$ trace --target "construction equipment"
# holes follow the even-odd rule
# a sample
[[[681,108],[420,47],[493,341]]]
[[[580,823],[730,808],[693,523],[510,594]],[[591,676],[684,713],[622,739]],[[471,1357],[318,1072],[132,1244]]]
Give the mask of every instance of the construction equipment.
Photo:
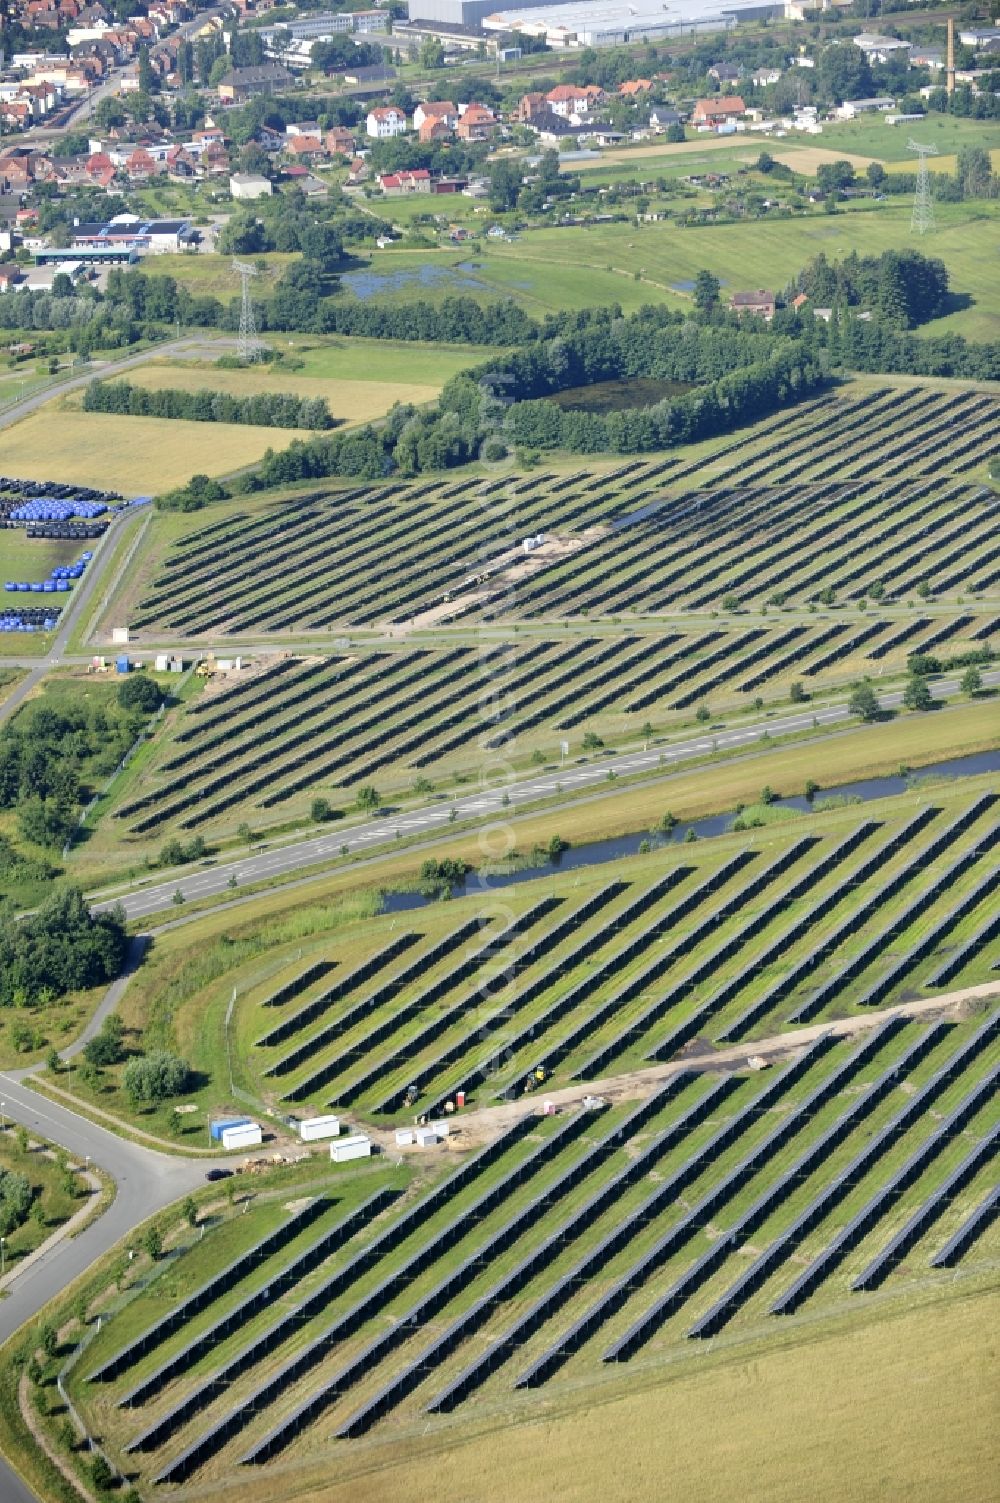
[[[420,1093],[419,1087],[416,1083],[412,1083],[407,1086],[404,1098],[404,1106],[408,1108],[414,1104],[419,1097]]]

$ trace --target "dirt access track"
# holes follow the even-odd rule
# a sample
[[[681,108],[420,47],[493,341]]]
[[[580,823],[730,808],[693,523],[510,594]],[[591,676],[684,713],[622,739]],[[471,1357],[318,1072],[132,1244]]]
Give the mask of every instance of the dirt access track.
[[[525,1116],[541,1113],[542,1102],[550,1102],[558,1112],[581,1104],[585,1096],[598,1096],[612,1103],[644,1099],[672,1076],[685,1071],[734,1071],[747,1068],[751,1058],[767,1065],[779,1063],[826,1033],[838,1039],[862,1033],[892,1018],[926,1018],[930,1022],[936,1015],[951,1014],[956,1022],[968,1011],[969,1004],[992,998],[1000,999],[1000,982],[990,982],[972,988],[905,1003],[865,1015],[819,1024],[719,1051],[695,1041],[673,1061],[632,1071],[623,1075],[578,1084],[548,1092],[542,1087],[515,1101],[458,1114],[450,1118],[451,1134],[442,1146],[457,1151],[483,1146]],[[427,1150],[396,1149],[393,1133],[368,1129],[387,1151],[397,1155]]]
[[[480,573],[462,582],[440,602],[394,629],[392,635],[405,635],[414,630],[434,626],[482,605],[501,591],[512,590],[536,574],[576,552],[608,531],[607,526],[594,526],[572,536],[546,535],[546,540],[531,551],[525,553],[522,547],[513,548],[482,566]]]

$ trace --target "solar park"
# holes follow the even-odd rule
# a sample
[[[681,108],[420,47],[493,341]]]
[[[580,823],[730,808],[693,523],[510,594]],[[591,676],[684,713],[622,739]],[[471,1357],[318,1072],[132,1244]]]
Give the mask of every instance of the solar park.
[[[997,403],[982,392],[885,387],[869,393],[810,401],[692,459],[639,460],[605,471],[540,472],[517,480],[435,480],[304,494],[294,504],[234,513],[174,544],[136,606],[135,628],[179,636],[310,634],[353,626],[419,626],[432,612],[435,622],[504,618],[560,620],[574,617],[707,611],[731,595],[743,606],[809,604],[831,588],[839,601],[858,602],[875,587],[887,603],[903,601],[923,582],[942,598],[988,594],[1000,578],[995,495],[968,474],[1000,449]],[[538,532],[568,544],[563,556],[511,591],[509,569],[523,536]]]
[[[301,1118],[332,1113],[372,1134],[381,1152],[357,1166],[315,1161],[293,1197],[272,1179],[241,1208],[222,1209],[90,1329],[66,1386],[87,1427],[145,1499],[277,1487],[301,1464],[379,1466],[379,1446],[521,1422],[623,1375],[682,1372],[705,1352],[746,1354],[987,1280],[996,1263],[999,1013],[996,998],[920,1007],[995,978],[1000,960],[1000,790],[983,774],[921,784],[896,797],[842,802],[692,842],[656,837],[637,855],[514,879],[485,903],[481,891],[309,930],[261,954],[249,950],[191,997],[164,991],[178,1037],[212,1033],[234,1093],[280,1133]],[[654,459],[533,469],[515,479],[426,478],[230,502],[186,531],[154,518],[157,560],[123,587],[139,642],[215,643],[256,658],[253,673],[169,708],[141,767],[104,822],[126,849],[182,831],[225,842],[245,818],[260,832],[301,820],[318,791],[349,805],[365,783],[396,797],[426,775],[438,789],[473,772],[485,749],[540,763],[594,731],[612,746],[686,727],[702,706],[718,717],[786,702],[796,680],[818,699],[864,675],[900,677],[914,653],[956,657],[997,644],[997,495],[974,473],[1000,446],[996,401],[979,389],[881,382],[801,404],[730,439]],[[394,1129],[414,1116],[450,1121],[448,1144],[432,1152],[393,1152]],[[531,533],[559,545],[532,562],[521,541]],[[499,679],[505,703],[483,709]]]
[[[710,1339],[733,1344],[904,1292],[912,1282],[947,1278],[986,1255],[997,1195],[990,1171],[999,1131],[995,1111],[1000,1013],[963,1023],[886,1021],[849,1040],[823,1032],[768,1073],[679,1068],[641,1101],[569,1110],[554,1118],[522,1117],[488,1144],[406,1195],[392,1166],[356,1182],[337,1182],[292,1215],[263,1204],[227,1225],[232,1257],[213,1279],[199,1274],[213,1231],[183,1259],[184,1293],[165,1307],[152,1296],[129,1307],[128,1340],[110,1318],[90,1345],[72,1388],[91,1425],[156,1496],[193,1479],[200,1484],[332,1447],[334,1456],[373,1437],[505,1405],[513,1418],[545,1394],[616,1364],[654,1365]]]

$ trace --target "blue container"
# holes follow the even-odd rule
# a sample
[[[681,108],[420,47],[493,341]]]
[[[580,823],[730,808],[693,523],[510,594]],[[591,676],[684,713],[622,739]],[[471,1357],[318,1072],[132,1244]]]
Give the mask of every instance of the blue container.
[[[121,656],[116,659],[115,667],[118,674],[128,674],[130,670],[130,659],[126,656]]]
[[[249,1124],[252,1120],[246,1116],[233,1119],[221,1119],[210,1123],[210,1135],[213,1141],[221,1141],[223,1132],[227,1129]]]

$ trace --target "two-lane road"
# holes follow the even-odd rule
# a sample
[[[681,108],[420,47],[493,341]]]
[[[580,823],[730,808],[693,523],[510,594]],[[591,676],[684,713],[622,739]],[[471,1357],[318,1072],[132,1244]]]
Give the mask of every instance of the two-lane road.
[[[669,776],[672,771],[715,750],[737,753],[757,747],[766,738],[818,730],[825,731],[852,723],[846,702],[765,719],[737,728],[708,731],[672,745],[621,754],[583,765],[568,764],[563,768],[437,804],[279,846],[207,868],[181,869],[164,881],[133,889],[120,897],[128,918],[135,921],[164,911],[173,905],[178,890],[187,902],[218,896],[232,897],[237,889],[295,875],[336,859],[345,846],[349,854],[367,853],[401,838],[423,837],[429,842],[441,839],[452,823],[497,815],[506,819],[540,801],[558,799],[560,807],[593,795],[613,771],[618,777],[641,774]],[[945,679],[930,684],[937,698],[958,693],[957,680]],[[880,695],[884,709],[898,708],[903,700],[901,690]],[[98,893],[94,909],[107,908],[118,899]],[[984,674],[984,683],[1000,683],[1000,671]]]

